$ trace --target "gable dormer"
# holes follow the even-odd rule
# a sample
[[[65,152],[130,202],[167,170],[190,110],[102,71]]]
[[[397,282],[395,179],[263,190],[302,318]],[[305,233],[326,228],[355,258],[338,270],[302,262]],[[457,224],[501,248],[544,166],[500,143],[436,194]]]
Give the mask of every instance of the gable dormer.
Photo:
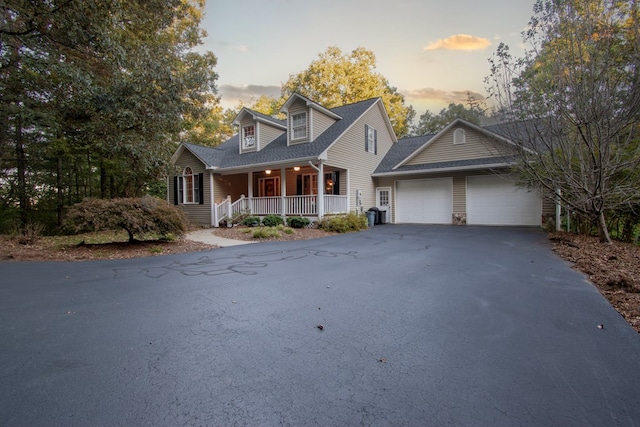
[[[284,122],[282,121],[247,108],[243,108],[233,121],[233,125],[238,126],[239,152],[243,153],[259,151],[285,132],[287,128]]]
[[[334,123],[342,118],[340,116],[299,94],[293,93],[279,111],[286,114],[287,144],[291,145],[312,142]]]

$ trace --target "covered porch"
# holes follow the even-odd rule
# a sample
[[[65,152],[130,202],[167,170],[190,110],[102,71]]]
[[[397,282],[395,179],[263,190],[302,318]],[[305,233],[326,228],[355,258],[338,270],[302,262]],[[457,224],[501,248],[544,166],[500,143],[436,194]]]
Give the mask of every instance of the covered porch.
[[[212,226],[219,227],[222,221],[236,218],[243,215],[263,216],[267,215],[298,216],[321,218],[326,214],[346,213],[349,209],[346,180],[346,171],[327,167],[321,163],[317,165],[293,166],[270,169],[252,170],[243,173],[212,175],[213,186]]]

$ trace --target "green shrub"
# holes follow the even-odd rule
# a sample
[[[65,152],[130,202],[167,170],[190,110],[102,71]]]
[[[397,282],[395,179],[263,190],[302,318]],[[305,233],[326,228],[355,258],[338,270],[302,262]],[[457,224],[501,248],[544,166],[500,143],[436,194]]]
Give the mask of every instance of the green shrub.
[[[275,227],[279,225],[282,225],[284,222],[283,218],[277,215],[275,215],[271,214],[264,217],[261,223],[267,227]]]
[[[251,227],[258,226],[260,223],[260,218],[256,216],[246,216],[242,221],[242,225]]]
[[[94,199],[86,199],[82,202],[74,205],[68,211],[64,221],[65,230],[72,233],[115,230],[123,229],[128,233],[129,241],[135,241],[135,236],[142,237],[146,234],[154,234],[163,239],[170,239],[184,234],[187,230],[187,222],[181,210],[163,200],[149,196],[138,198]]]
[[[355,212],[351,212],[347,214],[327,215],[319,222],[319,227],[327,231],[341,233],[356,231],[368,228],[368,221],[365,214],[359,214]]]
[[[302,217],[289,217],[287,220],[288,225],[293,228],[302,228],[306,227],[310,224],[310,220],[308,218]]]

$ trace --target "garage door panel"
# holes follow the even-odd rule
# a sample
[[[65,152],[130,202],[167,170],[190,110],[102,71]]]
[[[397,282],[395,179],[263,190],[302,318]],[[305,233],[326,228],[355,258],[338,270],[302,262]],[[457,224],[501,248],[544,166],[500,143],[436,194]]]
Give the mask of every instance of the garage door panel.
[[[398,181],[396,187],[396,222],[403,223],[416,223],[447,224],[451,224],[452,206],[452,181],[449,177],[440,179],[412,180]]]
[[[516,187],[514,183],[498,176],[488,175],[467,177],[467,223],[471,225],[515,225],[536,226],[540,225],[542,204],[540,196],[535,192],[530,192]]]

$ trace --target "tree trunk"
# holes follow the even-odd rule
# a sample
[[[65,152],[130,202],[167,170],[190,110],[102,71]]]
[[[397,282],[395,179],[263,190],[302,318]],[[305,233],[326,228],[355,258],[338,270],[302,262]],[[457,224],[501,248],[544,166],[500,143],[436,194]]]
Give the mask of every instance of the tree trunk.
[[[17,162],[16,166],[18,178],[18,193],[21,227],[23,228],[27,225],[28,219],[29,200],[26,189],[26,159],[24,147],[22,128],[22,121],[19,113],[18,113],[15,130],[16,146],[16,158]]]
[[[597,225],[598,230],[600,239],[601,242],[605,242],[611,244],[612,242],[611,238],[608,231],[608,227],[606,223],[606,218],[605,220],[604,212],[600,212],[598,216],[598,220]]]
[[[62,161],[62,157],[59,156],[57,160],[57,176],[56,180],[57,190],[57,203],[56,207],[57,213],[57,222],[58,226],[62,225],[63,214],[64,202],[64,192],[62,178],[62,174],[63,172],[62,167],[63,163]]]

